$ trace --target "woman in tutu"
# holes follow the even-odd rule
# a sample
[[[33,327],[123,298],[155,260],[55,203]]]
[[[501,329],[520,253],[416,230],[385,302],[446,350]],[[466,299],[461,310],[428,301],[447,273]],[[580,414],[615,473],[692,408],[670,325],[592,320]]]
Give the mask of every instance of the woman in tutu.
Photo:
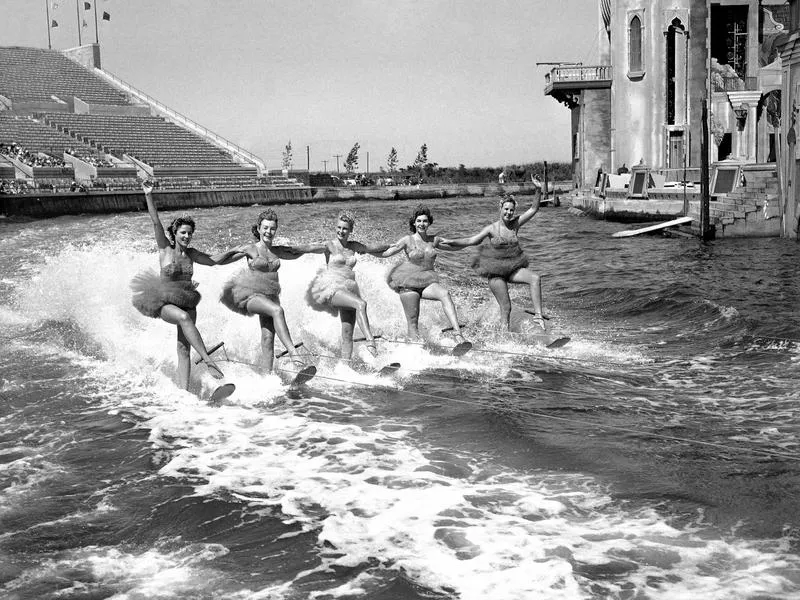
[[[196,308],[201,298],[192,279],[194,262],[210,266],[221,264],[234,255],[235,250],[211,256],[189,246],[195,229],[195,222],[190,217],[179,217],[172,222],[165,232],[152,197],[152,183],[147,181],[142,184],[149,215],[153,223],[159,254],[160,274],[150,271],[138,274],[131,283],[134,307],[144,315],[153,318],[160,318],[169,323],[177,326],[178,380],[180,387],[188,389],[191,365],[189,346],[193,348],[205,362],[210,374],[218,380],[224,375],[207,353],[205,344],[196,326]]]
[[[387,282],[392,290],[398,293],[407,321],[408,335],[413,338],[419,338],[419,316],[421,299],[436,300],[441,303],[450,324],[459,343],[466,342],[461,332],[454,303],[447,288],[440,282],[438,274],[434,271],[437,249],[444,246],[442,238],[430,235],[428,229],[434,222],[429,208],[419,205],[409,220],[410,234],[403,237],[380,255],[386,257],[405,251],[407,260],[393,267],[387,275]]]
[[[246,316],[258,314],[261,331],[261,344],[267,368],[271,372],[274,362],[274,338],[276,334],[286,349],[295,366],[299,369],[305,366],[293,343],[279,298],[280,286],[277,272],[283,259],[295,259],[305,253],[315,251],[319,246],[274,246],[273,242],[278,226],[278,217],[274,211],[268,210],[259,214],[256,223],[250,228],[257,242],[242,247],[228,262],[247,257],[248,266],[237,274],[225,284],[220,300],[230,310]]]
[[[361,297],[353,269],[357,261],[356,254],[365,254],[380,255],[388,249],[388,244],[369,246],[349,239],[354,227],[354,218],[344,213],[339,216],[336,227],[336,238],[318,247],[314,247],[311,251],[325,253],[326,267],[320,270],[310,284],[306,297],[307,301],[312,308],[340,316],[342,325],[340,357],[348,359],[352,356],[354,327],[357,323],[367,342],[367,347],[372,354],[377,353],[367,314],[367,304]]]
[[[484,228],[474,236],[455,239],[442,239],[441,243],[453,249],[458,249],[479,244],[487,238],[489,243],[481,245],[472,266],[480,275],[488,278],[488,284],[500,307],[501,316],[507,329],[510,325],[511,303],[508,288],[508,283],[521,283],[529,286],[535,314],[532,320],[544,330],[546,317],[542,311],[541,277],[528,268],[529,262],[519,244],[518,234],[520,227],[529,221],[539,210],[540,196],[536,193],[535,200],[529,209],[519,215],[515,215],[516,201],[512,195],[503,196],[500,203],[500,219]]]

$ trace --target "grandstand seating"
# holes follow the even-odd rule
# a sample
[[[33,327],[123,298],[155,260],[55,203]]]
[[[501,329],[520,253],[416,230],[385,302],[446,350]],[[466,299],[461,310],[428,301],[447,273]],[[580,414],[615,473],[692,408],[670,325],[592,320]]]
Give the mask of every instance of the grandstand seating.
[[[255,176],[256,168],[252,165],[244,166],[234,162],[229,154],[195,134],[161,118],[152,116],[96,115],[61,113],[51,113],[42,115],[47,123],[73,135],[86,143],[92,143],[117,156],[130,155],[150,166],[173,171],[183,169],[195,171],[199,174],[237,174]]]
[[[0,112],[0,143],[8,144],[17,143],[30,152],[41,152],[61,159],[65,151],[70,148],[73,155],[83,158],[96,155],[97,151],[89,146],[30,117],[10,115]]]
[[[126,105],[130,104],[125,95],[58,51],[20,47],[1,47],[0,52],[0,94],[14,102],[37,101],[53,102],[53,95],[65,102],[73,95],[90,104],[115,105]]]
[[[61,160],[67,151],[84,163],[68,157],[66,166],[38,155],[46,166],[18,167],[29,179],[22,187],[32,189],[61,188],[65,177],[70,185],[74,176],[84,186],[110,189],[135,189],[137,170],[151,173],[166,188],[237,188],[257,186],[290,187],[301,185],[284,177],[258,176],[258,168],[251,162],[240,162],[229,152],[202,135],[162,117],[142,114],[149,109],[143,102],[130,99],[126,93],[60,51],[18,47],[0,47],[0,94],[11,102],[0,101],[0,143],[17,145],[31,154],[43,153]],[[13,166],[7,167],[0,174],[4,178],[14,178]],[[83,102],[72,102],[73,97]]]

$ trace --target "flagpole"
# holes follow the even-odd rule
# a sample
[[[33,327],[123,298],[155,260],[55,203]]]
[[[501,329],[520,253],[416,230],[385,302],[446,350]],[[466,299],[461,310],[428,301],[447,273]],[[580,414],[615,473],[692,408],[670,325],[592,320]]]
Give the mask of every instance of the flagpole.
[[[78,30],[79,46],[83,45],[82,44],[81,33],[81,22],[79,4],[80,4],[80,0],[76,0],[76,6],[77,26]]]
[[[94,12],[95,20],[96,38],[96,42],[99,46],[99,30],[98,26],[97,9],[97,4],[98,0],[94,0]]]
[[[49,6],[50,0],[45,0],[46,10],[47,22],[48,44],[48,49],[52,49],[51,38],[51,34],[50,30],[51,28],[51,24],[49,10]]]

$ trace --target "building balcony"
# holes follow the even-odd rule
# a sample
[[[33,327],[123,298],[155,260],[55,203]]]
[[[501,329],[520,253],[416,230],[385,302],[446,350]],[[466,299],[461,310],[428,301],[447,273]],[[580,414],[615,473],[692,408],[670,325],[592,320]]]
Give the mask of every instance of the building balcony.
[[[612,69],[611,65],[587,66],[566,66],[553,68],[550,73],[545,75],[545,95],[550,95],[553,91],[586,89],[595,88],[610,88],[612,80]]]
[[[610,88],[612,83],[612,67],[608,65],[589,66],[577,65],[571,66],[554,67],[545,77],[545,95],[550,95],[555,99],[570,108],[577,107],[577,94],[584,89]]]

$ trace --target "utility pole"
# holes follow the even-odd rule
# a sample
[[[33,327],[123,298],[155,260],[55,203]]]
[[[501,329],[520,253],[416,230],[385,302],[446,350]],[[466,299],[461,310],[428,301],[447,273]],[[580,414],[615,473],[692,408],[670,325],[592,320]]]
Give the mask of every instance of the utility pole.
[[[327,173],[327,166],[328,160],[323,160],[320,162],[322,162],[324,169],[324,173]]]
[[[45,0],[46,10],[47,22],[48,44],[48,49],[52,49],[51,40],[51,33],[50,31],[52,23],[50,18],[49,9],[49,0]]]
[[[76,12],[78,32],[79,44],[80,47],[82,45],[81,32],[81,20],[80,13],[79,0],[76,0]]]
[[[366,171],[367,177],[369,174],[369,151],[367,151],[366,154]]]
[[[310,146],[307,145],[307,170],[309,174],[310,172]]]
[[[336,158],[337,168],[337,174],[341,173],[340,172],[339,165],[339,158],[343,155],[338,154],[336,155],[332,155]]]

